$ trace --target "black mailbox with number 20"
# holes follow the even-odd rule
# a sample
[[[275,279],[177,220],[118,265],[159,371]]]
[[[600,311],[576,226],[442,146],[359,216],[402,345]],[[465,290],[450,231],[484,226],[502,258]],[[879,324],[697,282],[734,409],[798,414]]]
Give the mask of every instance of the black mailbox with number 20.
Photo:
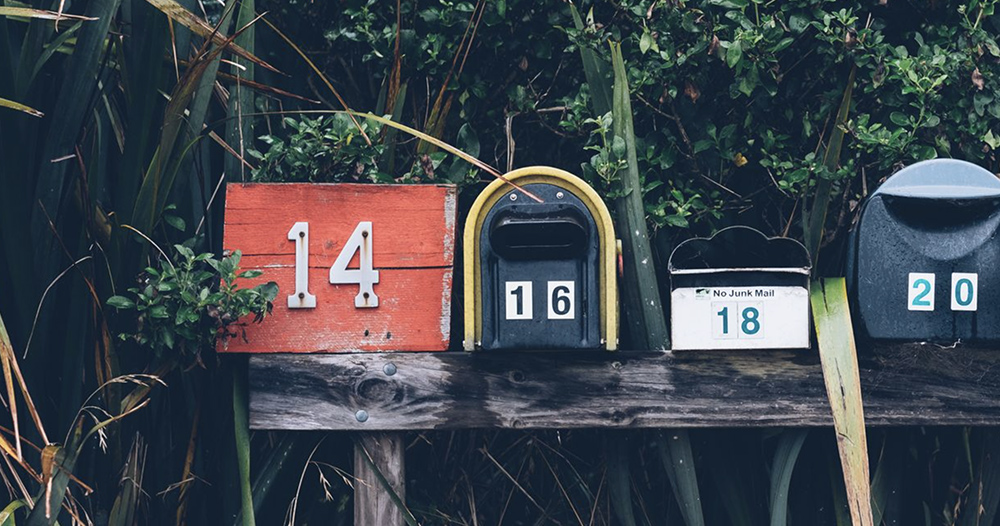
[[[464,231],[464,291],[465,349],[615,349],[617,345],[617,295],[615,270],[617,248],[609,212],[597,193],[578,177],[558,169],[546,167],[529,167],[510,172],[503,177],[517,188],[497,179],[479,195],[470,212]]]
[[[857,228],[852,234],[847,276],[854,309],[869,336],[876,339],[953,342],[960,341],[1000,341],[1000,240],[997,236],[1000,225],[1000,180],[987,170],[967,162],[950,159],[939,159],[917,163],[894,174],[873,193],[865,204]]]

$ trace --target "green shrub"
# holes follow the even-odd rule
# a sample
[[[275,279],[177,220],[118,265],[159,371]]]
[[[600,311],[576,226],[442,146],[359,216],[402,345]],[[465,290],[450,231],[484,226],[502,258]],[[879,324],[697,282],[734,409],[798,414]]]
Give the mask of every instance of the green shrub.
[[[232,337],[245,337],[243,329],[247,323],[245,317],[253,314],[253,322],[260,322],[271,312],[278,290],[276,282],[268,282],[249,288],[237,286],[237,279],[252,279],[263,275],[261,270],[238,271],[242,253],[238,251],[216,260],[211,253],[196,254],[187,246],[175,244],[176,264],[164,255],[157,268],[147,267],[139,279],[139,286],[129,288],[130,296],[115,295],[109,298],[107,304],[121,311],[136,311],[135,330],[119,334],[122,340],[132,339],[144,348],[150,349],[159,356],[168,351],[176,352],[186,359],[198,358],[201,350],[207,347],[213,348],[219,341],[224,347]]]

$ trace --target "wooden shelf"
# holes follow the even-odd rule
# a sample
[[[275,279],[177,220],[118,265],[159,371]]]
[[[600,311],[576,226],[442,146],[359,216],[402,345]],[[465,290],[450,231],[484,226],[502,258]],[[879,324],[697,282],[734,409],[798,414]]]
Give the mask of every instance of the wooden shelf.
[[[593,352],[391,353],[305,355],[281,354],[250,356],[250,424],[253,429],[370,431],[489,428],[543,429],[562,428],[621,428],[826,426],[833,425],[816,351]],[[859,358],[867,424],[877,426],[952,425],[988,426],[1000,424],[1000,350],[942,347],[932,344],[883,345],[862,351]],[[367,421],[358,421],[357,411],[366,411]]]

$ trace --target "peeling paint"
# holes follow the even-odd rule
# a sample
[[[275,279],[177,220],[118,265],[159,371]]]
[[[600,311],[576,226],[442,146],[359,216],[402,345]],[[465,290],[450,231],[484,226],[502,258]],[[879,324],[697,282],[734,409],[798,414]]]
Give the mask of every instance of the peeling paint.
[[[448,268],[443,275],[440,327],[442,342],[448,342],[450,337],[451,321],[451,304],[453,276],[453,271]]]
[[[454,254],[456,242],[457,197],[456,192],[453,188],[446,193],[444,204],[444,210],[445,230],[443,251],[444,255],[444,260],[447,265],[451,265],[454,260]]]

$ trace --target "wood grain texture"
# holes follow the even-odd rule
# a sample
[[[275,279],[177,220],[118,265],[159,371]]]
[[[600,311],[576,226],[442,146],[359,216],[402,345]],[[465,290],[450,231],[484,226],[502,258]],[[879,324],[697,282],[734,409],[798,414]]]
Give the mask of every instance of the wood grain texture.
[[[246,340],[233,339],[222,352],[272,353],[445,350],[449,344],[456,213],[454,186],[414,185],[303,184],[233,184],[227,187],[224,248],[242,251],[241,268],[264,270],[262,277],[240,283],[249,286],[265,281],[277,281],[280,290],[272,316],[263,323],[247,327]],[[372,221],[373,264],[380,277],[374,288],[380,306],[370,309],[356,309],[353,301],[359,290],[356,284],[333,285],[329,283],[330,268],[360,221]],[[294,293],[295,244],[286,237],[294,223],[309,222],[309,292],[318,298],[314,309],[287,309],[287,295]],[[349,268],[357,268],[359,257],[356,253]]]
[[[713,352],[465,353],[393,353],[326,355],[258,355],[250,357],[250,424],[253,429],[326,430],[360,431],[486,428],[601,428],[832,426],[818,355],[813,351],[717,351]],[[998,425],[1000,419],[1000,350],[962,348],[946,350],[934,345],[901,344],[862,350],[859,358],[867,424],[878,426],[915,425]],[[363,424],[354,417],[360,408],[370,416]],[[396,374],[386,375],[385,365],[392,363]]]
[[[403,511],[386,488],[386,483],[396,495],[401,504],[405,504],[405,449],[403,433],[381,432],[360,433],[355,436],[354,469],[355,482],[354,517],[354,525],[367,525],[404,526],[405,522]]]

